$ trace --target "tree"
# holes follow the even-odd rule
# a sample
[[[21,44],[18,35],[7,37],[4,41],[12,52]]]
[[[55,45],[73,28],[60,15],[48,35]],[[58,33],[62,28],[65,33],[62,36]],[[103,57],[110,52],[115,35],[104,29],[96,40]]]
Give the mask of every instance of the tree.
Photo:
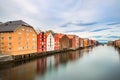
[[[54,31],[52,30],[47,30],[46,33],[50,33],[54,34]]]

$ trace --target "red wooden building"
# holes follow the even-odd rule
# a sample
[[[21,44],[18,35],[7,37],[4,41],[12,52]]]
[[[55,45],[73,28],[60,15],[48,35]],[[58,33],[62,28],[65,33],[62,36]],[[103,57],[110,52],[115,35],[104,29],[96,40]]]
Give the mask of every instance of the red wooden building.
[[[58,50],[62,49],[69,48],[69,37],[68,39],[67,35],[61,34],[60,33],[56,33],[54,36],[55,45],[54,46],[54,50]]]
[[[60,50],[60,38],[64,36],[64,34],[57,33],[54,35],[55,47],[54,45],[54,50]]]
[[[76,48],[76,40],[75,35],[67,35],[69,39],[69,48]]]
[[[37,52],[46,52],[46,48],[47,44],[46,46],[47,42],[46,36],[45,32],[40,32],[37,36]]]

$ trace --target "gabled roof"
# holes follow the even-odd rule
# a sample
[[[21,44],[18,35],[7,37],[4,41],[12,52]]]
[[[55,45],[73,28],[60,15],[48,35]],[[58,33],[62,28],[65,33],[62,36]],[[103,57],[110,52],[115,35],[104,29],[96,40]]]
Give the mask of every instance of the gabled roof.
[[[34,28],[32,26],[21,20],[16,20],[18,21],[9,21],[5,23],[2,23],[0,26],[0,32],[11,32],[15,31],[18,27],[23,25],[26,26]]]
[[[53,38],[55,34],[51,32],[45,32],[45,34],[48,38],[49,34],[52,34]]]
[[[55,37],[62,38],[64,35],[65,34],[57,33],[53,36]]]
[[[44,34],[48,37],[50,33],[51,32],[47,32]]]
[[[67,35],[68,38],[71,39],[75,37],[75,35]]]

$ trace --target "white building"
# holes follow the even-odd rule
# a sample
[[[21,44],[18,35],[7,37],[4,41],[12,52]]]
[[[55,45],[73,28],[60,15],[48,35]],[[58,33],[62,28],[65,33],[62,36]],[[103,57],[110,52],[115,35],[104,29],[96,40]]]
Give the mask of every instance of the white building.
[[[84,40],[82,38],[80,41],[80,47],[84,47]]]
[[[75,36],[76,42],[76,48],[79,48],[79,37],[77,36]]]
[[[47,36],[47,51],[53,51],[54,49],[54,37],[52,33],[48,33]]]

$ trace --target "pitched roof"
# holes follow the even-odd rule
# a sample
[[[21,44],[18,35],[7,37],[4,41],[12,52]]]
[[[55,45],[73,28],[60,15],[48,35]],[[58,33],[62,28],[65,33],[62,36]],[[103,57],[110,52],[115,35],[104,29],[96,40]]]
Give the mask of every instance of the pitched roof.
[[[44,34],[48,37],[50,33],[51,32],[47,32]]]
[[[63,34],[57,33],[53,36],[56,37],[61,38],[65,35]]]
[[[75,37],[75,35],[67,35],[68,38],[71,39]]]
[[[2,23],[3,22],[0,22],[0,26]]]
[[[11,32],[15,31],[18,27],[22,25],[32,27],[32,26],[21,20],[16,20],[18,21],[9,21],[5,23],[2,23],[0,26],[0,32]]]

